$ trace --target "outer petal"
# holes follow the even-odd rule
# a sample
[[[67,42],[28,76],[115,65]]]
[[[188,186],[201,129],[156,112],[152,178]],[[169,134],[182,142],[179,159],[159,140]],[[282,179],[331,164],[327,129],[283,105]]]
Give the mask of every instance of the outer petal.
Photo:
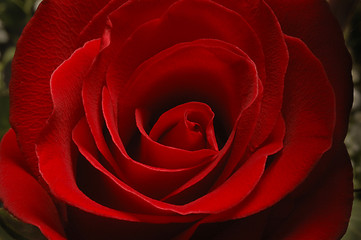
[[[334,88],[336,99],[336,110],[337,120],[335,129],[334,140],[342,143],[347,132],[348,120],[348,116],[351,108],[353,92],[351,76],[351,59],[345,46],[343,36],[339,26],[336,20],[333,16],[326,1],[322,0],[296,0],[291,3],[286,0],[266,0],[277,16],[284,32],[289,35],[302,39],[323,65],[329,80]]]
[[[78,42],[78,36],[82,29],[89,21],[109,0],[44,0],[37,10],[35,15],[25,28],[18,42],[17,49],[13,63],[12,70],[12,78],[10,84],[10,96],[11,100],[10,117],[10,121],[17,135],[21,150],[23,151],[33,175],[39,175],[35,157],[35,148],[34,144],[40,132],[51,113],[52,109],[52,103],[50,93],[50,76],[57,66],[70,56],[73,51],[79,46],[83,44]]]
[[[322,173],[318,167],[313,174],[315,178],[310,181],[306,182],[307,190],[303,189],[303,194],[298,197],[294,203],[294,210],[288,215],[287,220],[282,222],[272,234],[272,239],[288,239],[299,240],[303,239],[318,240],[339,239],[344,233],[347,227],[350,215],[353,197],[352,184],[352,169],[348,155],[344,143],[336,146],[323,158],[323,164],[327,166]],[[278,215],[277,211],[273,214]]]
[[[265,140],[272,130],[277,121],[282,104],[282,99],[284,75],[287,69],[288,57],[287,47],[282,36],[282,32],[276,17],[268,5],[264,1],[256,0],[251,1],[243,0],[214,0],[217,2],[239,13],[248,23],[256,33],[261,42],[265,60],[266,79],[263,79],[262,83],[264,87],[260,116],[255,130],[256,132],[251,139],[250,146],[256,148]]]
[[[285,80],[285,89],[284,102],[282,113],[284,115],[286,126],[286,132],[284,142],[284,147],[281,153],[277,154],[274,159],[269,165],[258,184],[251,194],[237,208],[232,210],[233,218],[241,218],[254,214],[275,204],[296,188],[309,174],[311,170],[319,160],[324,152],[330,148],[332,141],[332,137],[334,122],[334,101],[332,89],[328,82],[325,74],[320,63],[300,40],[295,38],[286,37],[287,43],[289,47],[290,57],[289,68]]]
[[[19,219],[27,223],[37,226],[47,238],[56,240],[65,239],[63,230],[57,210],[52,200],[45,189],[25,170],[23,165],[24,159],[16,141],[16,136],[12,128],[4,137],[1,143],[0,148],[0,198],[4,203],[5,208],[6,208]]]

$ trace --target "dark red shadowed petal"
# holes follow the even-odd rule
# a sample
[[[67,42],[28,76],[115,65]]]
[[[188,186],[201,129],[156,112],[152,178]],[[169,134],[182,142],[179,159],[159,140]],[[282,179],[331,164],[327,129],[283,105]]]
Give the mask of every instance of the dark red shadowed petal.
[[[79,178],[91,178],[99,184],[91,185],[92,181],[81,185],[92,192],[92,199],[114,209],[131,213],[153,214],[162,215],[163,209],[165,205],[154,200],[145,195],[137,189],[132,188],[131,183],[138,178],[140,183],[143,183],[143,187],[152,187],[154,191],[162,192],[162,188],[166,188],[169,181],[171,182],[170,186],[174,185],[174,179],[177,179],[179,174],[184,175],[188,173],[182,170],[174,171],[169,171],[162,169],[150,169],[145,167],[134,165],[122,167],[121,169],[125,170],[120,179],[116,177],[108,170],[100,164],[95,143],[92,139],[91,133],[84,117],[78,123],[73,132],[73,139],[80,152],[91,165],[90,167],[84,164],[82,168],[78,170],[78,174],[84,175]],[[127,176],[129,171],[135,176]],[[158,179],[164,178],[163,182]]]
[[[303,40],[316,57],[321,61],[325,70],[329,80],[333,87],[336,99],[336,124],[334,136],[334,141],[342,143],[347,132],[348,126],[348,118],[352,103],[353,89],[351,74],[351,58],[345,46],[344,41],[343,34],[340,27],[335,18],[332,14],[326,1],[314,0],[294,0],[291,5],[287,0],[265,0],[270,5],[277,16],[284,32],[289,35],[297,37]]]
[[[257,212],[277,202],[288,193],[293,190],[304,180],[325,151],[329,149],[332,142],[332,137],[335,117],[334,106],[334,96],[330,85],[324,72],[322,65],[300,40],[286,36],[290,54],[290,61],[285,82],[285,87],[284,104],[282,110],[286,125],[286,132],[283,151],[274,159],[257,186],[251,195],[239,206],[238,210],[234,210],[234,218],[240,218]]]
[[[225,165],[217,180],[212,187],[213,189],[217,187],[221,184],[243,163],[247,160],[246,156],[247,152],[251,152],[251,154],[255,150],[252,145],[250,147],[250,140],[255,132],[254,132],[260,112],[262,96],[263,88],[259,81],[258,91],[258,95],[251,106],[245,110],[242,114],[242,116],[236,124],[234,130],[234,139],[232,139],[231,145],[229,148],[230,150],[227,154],[226,164]]]
[[[100,38],[103,34],[108,22],[109,18],[109,14],[110,14],[114,11],[115,11],[124,4],[127,3],[132,2],[134,1],[120,0],[108,0],[108,4],[98,11],[81,31],[78,37],[78,41],[79,43],[83,43],[92,39]]]
[[[252,28],[261,43],[265,60],[265,64],[266,78],[261,78],[264,89],[262,101],[262,105],[260,115],[255,132],[249,146],[255,148],[265,140],[272,130],[277,121],[282,105],[282,97],[284,81],[284,76],[286,72],[288,61],[288,56],[287,47],[284,40],[282,31],[280,27],[277,19],[272,11],[264,1],[256,0],[252,1],[244,0],[217,0],[215,1],[233,10],[241,15],[248,23]]]
[[[102,166],[96,158],[95,145],[94,141],[91,140],[91,133],[89,127],[84,119],[81,119],[73,131],[73,138],[81,153],[92,166],[90,167],[79,169],[79,172],[83,172],[87,177],[91,176],[99,181],[95,186],[90,186],[92,192],[96,194],[95,199],[103,202],[104,206],[112,206],[113,210],[107,208],[100,209],[88,204],[92,202],[88,198],[85,202],[85,198],[80,205],[74,205],[76,207],[88,212],[101,216],[134,222],[162,223],[179,222],[193,222],[201,217],[196,215],[183,216],[171,214],[178,210],[172,205],[155,200],[144,195],[114,176],[114,175]],[[99,186],[99,182],[105,184]],[[83,133],[82,137],[79,133]],[[70,204],[75,201],[73,199]],[[141,214],[137,214],[137,212],[141,212]],[[120,212],[114,210],[115,209],[119,210]]]
[[[12,78],[10,82],[10,97],[11,101],[10,114],[10,121],[17,135],[20,147],[24,153],[29,168],[34,176],[39,176],[35,149],[35,143],[44,125],[52,112],[52,104],[50,92],[50,79],[53,72],[64,60],[68,58],[79,45],[78,40],[79,33],[92,17],[95,14],[107,4],[108,0],[94,0],[89,1],[77,0],[45,0],[39,6],[34,16],[25,28],[17,44],[17,48],[12,67]]]
[[[138,239],[155,240],[171,239],[191,225],[191,223],[173,223],[169,221],[164,223],[154,223],[138,222],[120,221],[115,219],[107,218],[84,212],[76,208],[72,207],[68,211],[69,226],[72,226],[67,233],[70,239],[89,240],[97,240],[104,239],[109,240],[113,239],[132,240]]]
[[[0,198],[3,203],[5,208],[16,217],[22,221],[37,226],[48,239],[55,240],[65,240],[65,234],[56,208],[51,198],[46,191],[28,171],[24,169],[25,161],[18,146],[15,133],[11,128],[3,138],[0,147]]]
[[[99,127],[104,123],[100,116],[101,116],[101,100],[102,90],[105,79],[104,77],[108,71],[107,69],[109,64],[115,61],[114,56],[121,48],[125,39],[129,37],[140,25],[154,18],[159,17],[172,1],[163,0],[159,1],[159,4],[155,4],[151,1],[147,2],[139,1],[127,1],[125,4],[121,5],[121,1],[115,1],[110,2],[112,6],[121,6],[117,9],[105,8],[87,27],[82,34],[83,35],[91,34],[95,32],[98,32],[97,27],[105,21],[107,22],[107,30],[103,32],[104,48],[94,65],[90,74],[88,75],[83,87],[83,99],[85,110],[91,130],[95,138],[98,147],[102,154],[109,158],[110,153],[106,149],[106,144],[102,136],[102,132]],[[112,102],[116,104],[117,100]]]
[[[294,208],[283,222],[271,230],[270,239],[292,239],[296,240],[311,239],[319,240],[340,239],[346,230],[351,211],[353,197],[352,174],[352,168],[348,154],[344,144],[336,144],[329,152],[325,154],[322,160],[326,166],[323,172],[316,172],[316,178],[313,178],[311,182],[307,181],[307,188],[302,188],[302,194],[298,194],[297,198],[286,199],[283,201],[294,201]],[[277,210],[273,214],[277,216]],[[315,170],[319,170],[317,165]]]
[[[262,237],[263,231],[268,221],[268,212],[262,212],[260,213],[243,219],[231,220],[223,222],[219,222],[203,224],[198,227],[196,232],[192,234],[191,239],[203,239],[226,240],[244,239],[255,240],[265,240]]]
[[[157,54],[139,66],[130,78],[129,83],[125,85],[119,91],[118,100],[119,104],[118,117],[119,134],[126,144],[129,139],[129,129],[134,123],[134,117],[128,117],[133,115],[136,108],[143,108],[156,116],[182,103],[193,101],[203,102],[209,105],[220,119],[228,128],[223,130],[229,133],[232,126],[243,110],[247,108],[253,101],[258,92],[259,79],[257,74],[256,67],[246,54],[233,45],[217,40],[195,40],[197,41],[177,44]],[[113,82],[117,79],[106,79]]]
[[[112,25],[113,29],[111,38],[112,38],[113,47],[120,49],[119,46],[123,44],[126,39],[130,37],[133,32],[140,26],[145,23],[154,19],[158,18],[164,14],[167,10],[176,0],[158,0],[157,2],[149,1],[128,1],[120,7],[112,12],[108,17]]]
[[[157,20],[150,21],[140,26],[125,43],[118,55],[108,69],[107,78],[107,83],[114,103],[121,94],[126,84],[137,67],[150,58],[170,47],[183,42],[190,42],[199,39],[218,39],[239,48],[247,54],[251,60],[255,62],[259,76],[264,77],[264,58],[259,40],[253,31],[240,15],[211,1],[191,1],[183,0],[177,2],[169,8],[163,16]],[[112,22],[116,23],[119,20],[114,16]],[[117,34],[117,29],[113,29],[113,34]]]

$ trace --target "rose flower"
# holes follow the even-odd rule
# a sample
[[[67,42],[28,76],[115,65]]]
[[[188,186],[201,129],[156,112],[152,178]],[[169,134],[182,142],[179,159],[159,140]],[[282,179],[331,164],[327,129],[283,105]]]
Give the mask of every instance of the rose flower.
[[[347,130],[348,116],[352,100],[352,86],[350,74],[350,57],[344,45],[342,34],[325,1],[320,0],[74,0],[44,0],[27,26],[19,40],[12,68],[10,87],[10,120],[12,128],[3,138],[0,149],[0,198],[8,211],[22,221],[37,226],[47,239],[326,239],[339,239],[347,228],[352,202],[352,170],[343,141]]]

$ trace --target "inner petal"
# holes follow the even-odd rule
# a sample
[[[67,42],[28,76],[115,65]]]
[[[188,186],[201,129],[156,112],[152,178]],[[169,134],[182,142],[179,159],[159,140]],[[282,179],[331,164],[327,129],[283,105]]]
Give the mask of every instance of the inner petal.
[[[207,148],[215,150],[219,150],[215,139],[215,135],[213,125],[213,121],[214,115],[210,108],[205,104],[197,102],[190,102],[178,106],[162,114],[161,116],[151,130],[149,136],[155,141],[167,146],[193,151]]]

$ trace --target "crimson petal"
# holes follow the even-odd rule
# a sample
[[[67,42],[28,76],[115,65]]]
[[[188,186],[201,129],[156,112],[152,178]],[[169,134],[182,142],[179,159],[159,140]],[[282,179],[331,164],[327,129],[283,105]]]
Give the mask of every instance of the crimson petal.
[[[18,146],[16,136],[14,131],[11,128],[3,138],[0,147],[0,198],[3,202],[5,207],[11,213],[24,222],[37,226],[46,237],[53,240],[65,240],[65,234],[55,205],[48,193],[30,173],[24,169],[24,159]]]
[[[320,158],[331,146],[335,115],[334,108],[334,97],[332,89],[326,75],[320,62],[310,51],[303,42],[298,39],[286,36],[290,54],[290,60],[285,82],[285,90],[284,103],[282,111],[286,124],[286,132],[283,150],[268,168],[255,190],[239,207],[234,213],[234,218],[239,218],[244,217],[259,211],[275,203],[291,191],[303,181]]]
[[[245,0],[241,1],[237,0],[217,0],[215,1],[235,11],[243,17],[253,29],[261,43],[265,60],[265,64],[266,78],[261,78],[264,89],[261,111],[259,121],[258,119],[256,129],[250,144],[254,149],[265,140],[272,130],[277,121],[282,105],[282,98],[284,82],[284,77],[286,72],[288,61],[288,53],[286,44],[283,37],[283,34],[278,21],[271,8],[262,0],[249,1]]]
[[[141,140],[139,152],[140,152],[139,161],[146,163],[152,166],[157,166],[165,168],[181,168],[195,166],[215,157],[218,149],[202,149],[195,151],[189,151],[182,149],[167,146],[159,143],[150,138],[152,137],[158,139],[164,132],[163,128],[161,132],[159,127],[151,130],[150,135],[147,134],[144,128],[144,121],[140,110],[136,110],[136,120],[139,130],[141,134]],[[162,124],[162,127],[167,127],[170,122],[168,118],[162,118],[158,120],[158,123],[163,120],[167,122]],[[211,122],[211,128],[210,132],[211,138],[215,139],[213,127],[213,122]],[[202,141],[206,141],[205,140],[202,135]],[[172,120],[176,121],[179,119],[174,119]],[[197,109],[195,106],[193,109]],[[208,130],[209,126],[206,127]]]
[[[325,1],[303,0],[296,0],[289,4],[287,0],[265,0],[271,6],[278,18],[284,32],[288,35],[302,39],[313,53],[321,62],[325,70],[329,80],[334,89],[336,100],[336,124],[334,136],[334,141],[342,143],[347,132],[348,120],[350,110],[352,105],[353,87],[351,72],[351,58],[345,45],[343,35],[338,23],[330,10],[328,3]],[[301,14],[306,12],[308,14]]]
[[[271,239],[293,239],[297,240],[306,239],[318,239],[322,240],[335,239],[340,239],[346,231],[351,211],[353,197],[352,176],[352,168],[348,154],[344,144],[336,144],[323,158],[322,160],[326,166],[323,172],[316,171],[316,181],[309,181],[306,188],[302,189],[303,194],[299,194],[298,198],[285,199],[285,201],[294,201],[295,208],[291,211],[287,217],[287,221],[284,221],[279,225],[272,229]],[[273,215],[279,215],[276,211]],[[288,204],[282,202],[279,204]]]
[[[53,108],[51,99],[50,88],[50,79],[53,72],[59,65],[73,53],[76,48],[83,44],[78,42],[78,35],[87,23],[102,7],[108,3],[108,0],[92,0],[84,2],[83,0],[45,0],[39,6],[34,16],[26,26],[17,44],[17,48],[12,67],[12,78],[10,82],[10,97],[11,101],[10,114],[10,121],[13,128],[17,135],[20,147],[24,153],[27,164],[34,176],[40,177],[37,164],[37,160],[35,152],[35,143],[44,125],[51,114]]]

